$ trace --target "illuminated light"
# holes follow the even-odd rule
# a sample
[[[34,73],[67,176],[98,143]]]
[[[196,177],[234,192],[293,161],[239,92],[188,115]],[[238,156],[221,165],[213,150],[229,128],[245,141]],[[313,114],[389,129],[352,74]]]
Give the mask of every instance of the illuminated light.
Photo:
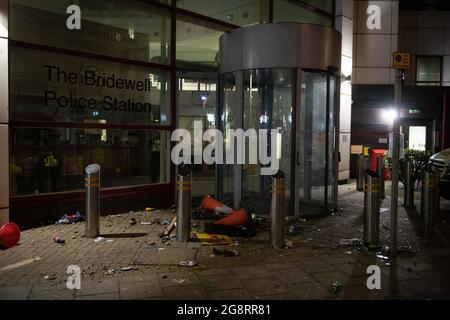
[[[398,118],[398,111],[392,108],[388,109],[383,109],[381,113],[382,118],[386,121],[386,122],[391,123],[396,119]]]
[[[135,29],[134,31],[134,28],[130,27],[128,31],[129,38],[133,40],[135,38],[134,33]]]
[[[212,123],[216,122],[215,121],[215,117],[214,114],[209,114],[211,113],[207,114],[207,121],[208,121]]]
[[[202,102],[203,101],[207,101],[207,97],[203,95],[201,97]]]
[[[94,117],[99,115],[99,112],[97,111],[93,111],[92,115],[94,116]]]

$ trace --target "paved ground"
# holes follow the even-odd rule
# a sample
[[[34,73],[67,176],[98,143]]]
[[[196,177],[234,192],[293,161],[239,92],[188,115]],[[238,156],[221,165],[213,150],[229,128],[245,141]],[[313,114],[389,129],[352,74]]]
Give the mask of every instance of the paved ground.
[[[52,225],[24,231],[19,246],[0,252],[0,299],[354,299],[450,299],[450,202],[444,200],[436,235],[428,238],[419,235],[418,212],[399,209],[399,245],[412,245],[417,253],[400,254],[396,266],[376,256],[376,251],[369,252],[339,245],[340,238],[362,238],[363,225],[362,214],[363,196],[355,190],[354,184],[340,186],[339,212],[326,218],[301,221],[303,228],[300,234],[287,236],[295,244],[293,249],[275,250],[268,247],[268,232],[260,227],[257,237],[250,239],[237,239],[239,244],[229,249],[239,250],[240,255],[236,257],[213,256],[211,246],[202,246],[198,243],[179,244],[174,241],[162,243],[157,235],[164,227],[159,225],[141,225],[141,221],[151,221],[156,217],[169,220],[174,215],[170,209],[147,214],[139,212],[101,218],[101,230],[104,240],[98,242],[83,237],[84,223],[69,225]],[[382,269],[381,290],[368,290],[366,286],[366,267],[375,264]],[[70,290],[66,288],[66,268],[70,265],[78,265],[82,271],[81,290]],[[386,198],[381,209],[381,238],[386,244],[389,240],[389,198]],[[181,260],[196,260],[200,266],[195,268],[177,266]],[[335,281],[342,283],[342,289],[335,292],[330,288]],[[52,241],[56,235],[65,239],[66,244],[62,245]],[[138,223],[132,226],[129,222],[134,217]],[[123,267],[133,267],[126,271]]]

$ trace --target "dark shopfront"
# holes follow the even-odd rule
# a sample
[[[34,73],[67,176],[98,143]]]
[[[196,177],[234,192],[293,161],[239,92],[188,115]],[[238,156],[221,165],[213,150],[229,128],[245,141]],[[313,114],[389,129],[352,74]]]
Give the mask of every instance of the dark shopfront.
[[[99,163],[102,167],[102,214],[110,214],[150,207],[166,207],[173,203],[173,186],[170,157],[170,134],[174,127],[173,107],[174,99],[172,76],[175,72],[170,65],[170,7],[155,7],[135,3],[128,5],[118,1],[98,1],[95,5],[99,7],[114,4],[114,13],[118,14],[120,6],[129,21],[133,20],[135,29],[132,34],[119,23],[110,22],[94,10],[85,10],[80,31],[70,31],[64,28],[66,15],[62,14],[65,3],[51,5],[43,1],[29,6],[13,0],[10,4],[10,28],[11,32],[10,51],[10,161],[11,219],[23,227],[33,226],[78,210],[84,214],[84,168],[91,163]],[[150,39],[146,29],[160,35],[155,39]]]

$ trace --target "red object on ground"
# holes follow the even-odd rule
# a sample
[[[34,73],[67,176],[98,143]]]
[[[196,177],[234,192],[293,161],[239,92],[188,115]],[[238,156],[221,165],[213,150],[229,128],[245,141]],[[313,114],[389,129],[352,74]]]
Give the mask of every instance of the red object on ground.
[[[243,208],[238,211],[234,211],[229,215],[217,221],[213,222],[214,224],[223,225],[233,226],[240,225],[246,225],[248,222],[248,216],[246,210]]]
[[[9,248],[15,246],[19,242],[20,238],[20,230],[18,226],[14,223],[10,222],[3,225],[0,229],[0,245],[5,246],[3,247]]]

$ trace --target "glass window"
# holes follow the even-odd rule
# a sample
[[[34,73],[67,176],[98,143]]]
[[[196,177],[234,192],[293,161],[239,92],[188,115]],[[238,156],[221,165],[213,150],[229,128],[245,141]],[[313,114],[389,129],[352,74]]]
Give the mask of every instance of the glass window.
[[[88,164],[97,163],[101,165],[101,188],[149,184],[168,183],[170,179],[169,132],[160,131],[117,130],[90,128],[13,128],[11,136],[11,167],[15,169],[11,176],[11,189],[12,195],[23,195],[49,193],[84,189],[84,169]]]
[[[219,20],[241,26],[245,26],[258,23],[263,23],[268,22],[269,0],[213,0],[215,1],[207,0],[179,0],[177,3],[177,7],[197,13]]]
[[[201,125],[204,133],[207,129],[216,129],[216,89],[217,77],[216,73],[192,73],[180,74],[178,80],[178,97],[177,101],[178,107],[178,128],[187,129],[191,134],[191,138],[194,138],[194,124]],[[214,184],[215,178],[215,165],[208,165],[203,162],[202,164],[194,164],[194,159],[192,159],[192,196],[201,198],[206,194],[215,194]],[[202,151],[210,143],[204,141]],[[192,144],[194,144],[194,140],[192,139]]]
[[[219,38],[223,33],[223,32],[179,20],[177,21],[176,42],[176,58],[178,66],[184,67],[196,70],[216,70],[218,65]]]
[[[333,13],[333,1],[335,0],[299,0],[311,6],[321,10],[325,11],[329,13]],[[277,2],[279,0],[274,0],[274,2]]]
[[[317,24],[328,26],[332,26],[332,21],[334,17],[319,13],[309,9],[308,8],[295,3],[295,2],[287,0],[275,0],[273,6],[273,18],[274,22],[299,22]]]
[[[441,86],[441,57],[431,57],[417,57],[416,84],[422,86]]]
[[[300,124],[300,172],[299,182],[300,190],[300,212],[310,214],[320,214],[324,212],[324,207],[326,202],[325,195],[325,176],[327,160],[326,150],[327,134],[327,77],[326,73],[318,72],[304,72],[301,85]]]
[[[253,128],[257,130],[262,129],[270,130],[280,128],[281,146],[277,146],[276,151],[271,144],[271,139],[267,138],[269,143],[267,154],[270,156],[272,152],[276,152],[279,159],[279,169],[285,173],[286,185],[288,189],[291,182],[291,164],[292,108],[294,89],[293,85],[294,77],[293,75],[294,69],[257,69],[244,72],[244,117],[243,121],[245,130]],[[242,197],[242,202],[248,207],[258,212],[268,212],[270,189],[270,176],[265,176],[260,174],[260,164],[246,164],[243,167],[243,175],[242,182],[243,186]],[[286,199],[287,211],[290,212],[290,194],[287,194]],[[246,163],[248,163],[249,146],[246,142]]]
[[[226,133],[228,129],[236,129],[235,122],[235,111],[237,107],[236,75],[235,73],[228,73],[220,76],[221,100],[220,128],[224,137],[226,137]],[[219,172],[219,177],[218,181],[219,185],[219,197],[223,202],[232,207],[233,206],[234,178],[234,164],[226,164],[221,165],[221,169]],[[225,155],[230,151],[231,143],[224,138],[224,147]]]
[[[82,0],[78,1],[81,11],[81,30],[67,30],[66,21],[69,16],[66,12],[67,7],[73,4],[73,0],[10,0],[10,9],[11,39],[49,46],[58,47],[128,59],[165,64],[170,62],[170,11],[134,1],[104,0]]]
[[[12,47],[11,51],[10,82],[11,114],[12,120],[20,120],[83,123],[93,120],[101,120],[108,124],[118,124],[163,125],[170,124],[170,95],[169,86],[170,76],[169,72],[126,64],[115,63],[107,61],[78,57],[35,50]]]

